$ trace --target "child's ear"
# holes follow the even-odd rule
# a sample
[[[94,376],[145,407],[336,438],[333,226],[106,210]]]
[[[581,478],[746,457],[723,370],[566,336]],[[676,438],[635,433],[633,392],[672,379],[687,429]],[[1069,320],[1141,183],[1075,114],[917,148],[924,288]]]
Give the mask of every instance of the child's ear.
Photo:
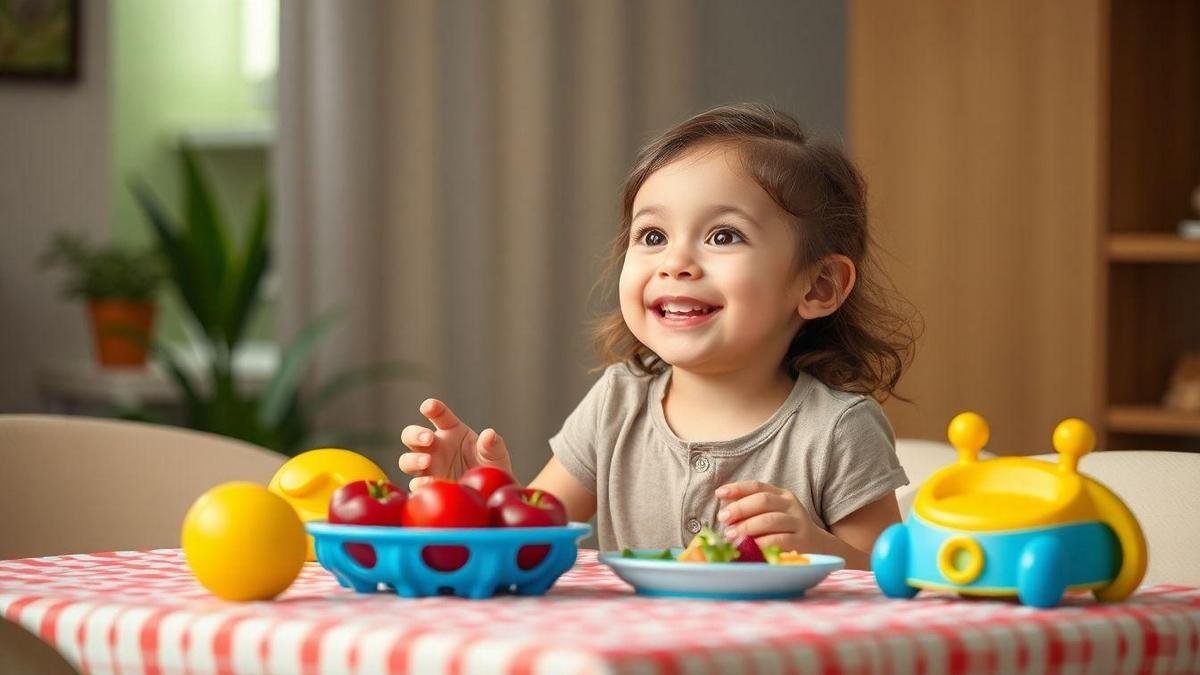
[[[798,307],[798,313],[805,321],[828,316],[838,309],[849,295],[856,281],[856,266],[847,256],[835,254],[826,257],[818,262],[807,289]]]

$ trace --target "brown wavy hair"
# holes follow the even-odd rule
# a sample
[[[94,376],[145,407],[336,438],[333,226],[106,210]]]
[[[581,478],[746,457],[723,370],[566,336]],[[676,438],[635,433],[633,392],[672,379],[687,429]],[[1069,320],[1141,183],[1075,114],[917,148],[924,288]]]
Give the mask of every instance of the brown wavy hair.
[[[848,257],[857,267],[857,281],[839,309],[828,316],[804,322],[792,340],[782,365],[793,379],[803,370],[834,389],[874,396],[881,400],[894,395],[898,380],[911,361],[921,324],[914,308],[900,296],[876,260],[868,227],[865,181],[850,159],[836,146],[810,141],[794,117],[762,104],[738,104],[714,108],[682,122],[644,146],[624,182],[620,233],[613,243],[601,283],[611,287],[618,277],[628,248],[634,199],[644,182],[653,173],[699,145],[730,144],[736,148],[744,169],[791,218],[798,233],[797,270],[807,270],[835,253]],[[668,365],[629,331],[619,307],[596,321],[592,334],[603,366],[625,361],[637,371],[648,374],[662,372]]]

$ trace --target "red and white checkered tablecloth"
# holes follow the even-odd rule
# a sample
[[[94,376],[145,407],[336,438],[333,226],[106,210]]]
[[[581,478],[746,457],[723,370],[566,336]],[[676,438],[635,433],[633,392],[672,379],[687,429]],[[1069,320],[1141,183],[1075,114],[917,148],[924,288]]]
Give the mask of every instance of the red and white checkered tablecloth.
[[[1166,585],[1144,587],[1128,602],[1103,606],[1086,597],[1069,597],[1062,608],[1036,610],[1005,601],[961,600],[949,595],[923,594],[909,601],[882,598],[869,572],[836,572],[802,599],[790,601],[723,602],[639,597],[596,560],[595,551],[581,551],[578,562],[545,597],[503,597],[480,601],[443,597],[409,600],[389,594],[359,595],[342,589],[317,563],[307,564],[299,579],[277,601],[239,604],[213,599],[192,579],[179,550],[153,550],[0,561],[0,612],[53,645],[85,672],[394,673],[669,673],[1085,671],[1108,672],[1200,672],[1200,589]]]

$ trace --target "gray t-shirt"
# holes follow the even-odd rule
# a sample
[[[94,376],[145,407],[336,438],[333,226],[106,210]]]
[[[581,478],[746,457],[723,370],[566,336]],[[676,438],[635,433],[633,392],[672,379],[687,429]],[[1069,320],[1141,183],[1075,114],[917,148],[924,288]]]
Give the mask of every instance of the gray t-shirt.
[[[740,438],[711,442],[681,440],[667,425],[662,406],[672,370],[651,376],[636,373],[623,363],[609,366],[549,443],[560,464],[597,497],[597,533],[601,550],[682,546],[703,526],[714,526],[719,505],[714,489],[731,481],[753,479],[791,490],[818,524],[828,530],[833,523],[909,482],[894,451],[894,433],[879,404],[871,398],[834,390],[803,372],[786,400],[767,422]]]

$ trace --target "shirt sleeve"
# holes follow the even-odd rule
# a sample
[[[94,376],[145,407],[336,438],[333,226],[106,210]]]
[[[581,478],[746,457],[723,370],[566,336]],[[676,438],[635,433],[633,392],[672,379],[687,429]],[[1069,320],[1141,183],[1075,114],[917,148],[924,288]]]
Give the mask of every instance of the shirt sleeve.
[[[864,398],[850,405],[839,417],[832,430],[820,500],[821,518],[829,526],[909,482],[895,451],[894,433],[882,409],[874,399]]]
[[[564,422],[559,432],[548,441],[553,454],[568,472],[587,489],[595,495],[597,487],[597,452],[600,445],[600,422],[608,402],[613,376],[611,366],[592,387]]]

